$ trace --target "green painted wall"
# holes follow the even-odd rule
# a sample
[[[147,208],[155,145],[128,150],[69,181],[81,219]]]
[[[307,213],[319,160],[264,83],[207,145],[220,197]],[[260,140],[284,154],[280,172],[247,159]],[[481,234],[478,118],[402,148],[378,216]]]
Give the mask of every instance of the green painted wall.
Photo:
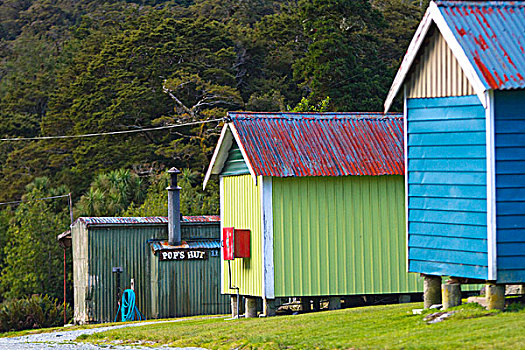
[[[253,178],[249,175],[242,175],[238,176],[230,176],[222,178],[223,185],[222,202],[222,216],[223,227],[234,227],[238,229],[251,229],[251,258],[237,259],[231,261],[232,279],[232,285],[240,288],[240,295],[262,296],[262,282],[263,278],[262,263],[262,238],[261,233],[262,227],[261,216],[261,186],[255,186]],[[222,271],[223,284],[222,292],[228,294],[235,294],[237,291],[229,289],[229,279],[228,262],[224,260]],[[263,178],[259,177],[257,183],[260,184]]]
[[[404,176],[348,176],[337,177],[273,178],[273,212],[275,291],[275,297],[294,296],[342,295],[362,294],[422,292],[422,285],[417,275],[406,273],[406,249],[404,193]]]

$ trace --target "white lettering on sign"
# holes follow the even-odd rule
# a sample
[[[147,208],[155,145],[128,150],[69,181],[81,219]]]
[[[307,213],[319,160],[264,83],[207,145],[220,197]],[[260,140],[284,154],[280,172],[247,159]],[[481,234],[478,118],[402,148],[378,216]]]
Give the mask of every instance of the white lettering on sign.
[[[167,251],[160,251],[159,255],[159,259],[163,261],[166,260],[204,260],[208,258],[209,254],[208,250],[171,250]],[[218,254],[213,254],[217,252],[212,251],[210,256],[218,256]]]

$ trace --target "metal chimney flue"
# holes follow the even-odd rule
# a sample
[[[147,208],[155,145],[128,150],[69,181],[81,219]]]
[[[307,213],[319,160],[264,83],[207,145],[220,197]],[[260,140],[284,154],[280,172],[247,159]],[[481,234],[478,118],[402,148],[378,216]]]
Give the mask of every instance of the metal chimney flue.
[[[168,170],[170,177],[169,187],[167,188],[168,192],[168,243],[171,245],[181,245],[181,227],[180,220],[181,216],[180,211],[180,188],[177,183],[177,175],[181,173],[179,170],[174,167]]]

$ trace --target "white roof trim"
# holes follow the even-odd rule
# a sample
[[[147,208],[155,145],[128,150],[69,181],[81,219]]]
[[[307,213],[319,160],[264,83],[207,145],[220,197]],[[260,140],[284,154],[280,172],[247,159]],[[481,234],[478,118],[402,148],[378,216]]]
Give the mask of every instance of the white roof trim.
[[[431,2],[411,42],[389,92],[384,104],[385,114],[390,108],[394,99],[399,92],[416,57],[430,27],[432,23],[436,24],[440,32],[453,53],[481,102],[485,108],[487,104],[485,93],[487,89],[482,82],[471,63],[468,59],[463,49],[455,37],[451,29],[448,25],[435,2]]]
[[[203,188],[204,190],[212,174],[220,174],[228,157],[228,153],[230,149],[234,139],[239,147],[244,160],[256,185],[257,183],[257,177],[249,160],[242,144],[240,138],[236,129],[232,123],[226,123],[223,128],[219,139],[203,182]]]
[[[451,29],[446,22],[441,12],[436,4],[432,2],[429,7],[433,19],[448,45],[456,58],[457,59],[467,78],[472,85],[482,104],[486,109],[487,103],[485,92],[487,89],[480,79],[479,76],[472,65],[459,42],[458,42]]]
[[[238,132],[233,124],[234,123],[229,123],[230,130],[231,130],[237,144],[238,145],[244,160],[254,181],[255,185],[257,185],[257,177],[249,159],[242,143],[239,136]]]
[[[401,88],[410,68],[411,67],[431,25],[433,23],[429,6],[409,46],[387,96],[384,106],[386,114],[392,104],[394,99],[397,95]]]
[[[228,129],[228,125],[226,122],[222,129],[221,134],[214,152],[204,179],[203,185],[203,189],[205,189],[208,181],[212,174],[218,174],[222,169],[227,158],[228,152],[231,146],[232,142],[232,136]]]

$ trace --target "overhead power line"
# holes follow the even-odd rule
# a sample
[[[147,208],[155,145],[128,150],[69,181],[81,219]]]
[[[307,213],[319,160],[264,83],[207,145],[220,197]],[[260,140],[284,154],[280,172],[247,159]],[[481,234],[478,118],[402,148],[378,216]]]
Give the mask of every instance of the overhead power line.
[[[65,194],[67,195],[62,195],[54,196],[39,198],[29,200],[25,200],[6,202],[0,202],[0,205],[6,205],[23,203],[28,202],[38,201],[54,199],[59,198],[69,197],[71,195],[69,194]]]
[[[46,136],[37,137],[17,138],[1,138],[0,141],[25,141],[40,140],[63,139],[67,139],[82,138],[112,135],[124,134],[137,133],[160,130],[169,129],[186,126],[196,125],[200,124],[223,121],[225,119],[221,118],[220,119],[216,119],[179,124],[164,126],[160,127],[148,128],[133,130],[116,131],[75,135]]]

